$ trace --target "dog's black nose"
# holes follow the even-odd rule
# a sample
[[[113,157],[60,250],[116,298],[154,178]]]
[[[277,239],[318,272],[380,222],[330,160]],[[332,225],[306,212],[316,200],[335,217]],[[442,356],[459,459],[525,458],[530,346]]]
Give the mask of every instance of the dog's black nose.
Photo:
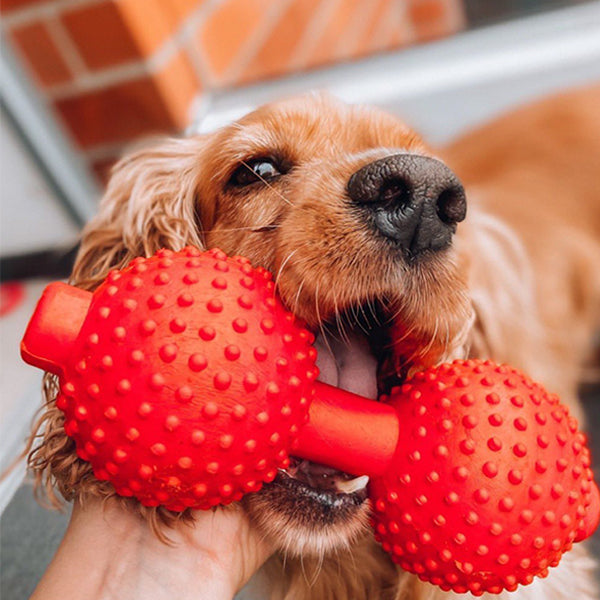
[[[408,256],[413,257],[426,250],[440,250],[448,246],[456,229],[456,224],[466,217],[466,201],[464,189],[455,174],[441,161],[431,158],[408,154],[398,154],[367,164],[350,177],[347,188],[348,193],[353,202],[367,210],[370,219],[380,233],[396,242]]]

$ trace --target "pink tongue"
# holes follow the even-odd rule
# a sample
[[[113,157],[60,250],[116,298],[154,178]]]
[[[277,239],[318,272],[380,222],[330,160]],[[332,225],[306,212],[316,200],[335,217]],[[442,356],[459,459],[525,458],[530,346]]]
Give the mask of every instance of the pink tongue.
[[[377,398],[377,361],[371,354],[367,340],[353,332],[349,332],[343,339],[339,334],[324,337],[321,333],[316,340],[315,345],[318,352],[317,366],[320,370],[319,380],[323,382],[374,400]]]

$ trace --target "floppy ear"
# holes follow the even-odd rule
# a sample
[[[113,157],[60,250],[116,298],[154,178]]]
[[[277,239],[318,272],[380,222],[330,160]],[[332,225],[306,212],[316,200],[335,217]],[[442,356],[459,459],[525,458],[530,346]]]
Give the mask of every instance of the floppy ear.
[[[553,359],[548,347],[547,333],[542,324],[536,299],[535,277],[530,259],[521,240],[508,224],[478,207],[472,207],[469,219],[469,285],[472,302],[476,317],[470,335],[470,356],[480,358],[491,358],[500,362],[506,362],[521,369],[550,386],[555,378],[553,371],[561,375],[565,371],[557,364],[546,372],[548,365],[553,365]]]
[[[75,285],[92,291],[105,277],[110,269],[122,267],[134,257],[152,254],[161,247],[178,249],[190,243],[202,248],[200,210],[206,219],[212,219],[211,198],[205,199],[201,209],[197,189],[201,174],[202,154],[208,138],[204,136],[184,139],[166,139],[151,148],[140,150],[123,159],[115,166],[105,194],[100,203],[98,214],[85,226],[71,281]],[[55,404],[58,388],[57,377],[46,372],[44,380],[45,409],[34,426],[24,453],[28,455],[28,464],[35,476],[37,490],[43,489],[52,505],[59,507],[60,503],[54,491],[54,485],[67,500],[80,499],[92,495],[107,498],[116,494],[110,485],[95,479],[90,464],[77,457],[74,441],[64,433],[64,414]],[[151,527],[162,541],[167,539],[159,527],[159,522],[170,524],[175,519],[163,508],[151,509],[136,507],[148,520]],[[182,518],[190,519],[187,512]]]
[[[80,250],[76,260],[71,280],[74,285],[92,290],[104,279],[110,269],[120,268],[137,256],[149,256],[162,247],[177,250],[188,244],[203,247],[200,222],[200,209],[197,191],[200,171],[202,149],[206,144],[206,136],[181,139],[167,138],[153,147],[140,150],[122,159],[114,168],[105,194],[100,203],[99,212],[87,225],[83,231]]]

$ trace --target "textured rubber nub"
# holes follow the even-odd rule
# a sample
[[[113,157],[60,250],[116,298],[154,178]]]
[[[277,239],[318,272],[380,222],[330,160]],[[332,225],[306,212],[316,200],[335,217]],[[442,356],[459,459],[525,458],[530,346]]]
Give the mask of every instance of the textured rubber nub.
[[[59,282],[48,284],[36,306],[34,314],[31,318],[21,343],[21,356],[28,363],[55,374],[61,374],[63,369],[67,362],[87,313],[92,297],[90,292]]]

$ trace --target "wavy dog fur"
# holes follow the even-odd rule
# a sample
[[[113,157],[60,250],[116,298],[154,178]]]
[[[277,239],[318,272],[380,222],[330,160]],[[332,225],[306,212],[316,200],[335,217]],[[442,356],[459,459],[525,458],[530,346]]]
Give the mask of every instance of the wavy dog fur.
[[[115,167],[97,216],[86,226],[70,283],[92,291],[113,268],[123,267],[135,256],[150,255],[163,246],[175,250],[191,243],[200,247],[218,246],[230,253],[242,254],[277,273],[278,289],[288,306],[315,327],[338,316],[341,310],[374,298],[386,298],[406,327],[409,348],[425,364],[459,356],[490,357],[515,364],[560,394],[578,417],[576,386],[600,316],[600,193],[593,163],[600,155],[600,87],[559,97],[521,110],[463,138],[439,153],[465,182],[470,203],[468,220],[461,224],[453,248],[416,273],[377,254],[369,235],[345,211],[343,200],[348,177],[361,166],[392,153],[407,152],[433,156],[418,136],[394,117],[369,108],[349,107],[325,95],[311,95],[266,106],[212,135],[162,141],[125,158]],[[255,525],[279,547],[254,581],[272,600],[448,600],[455,597],[398,570],[375,543],[367,528],[367,503],[352,517],[324,527],[309,513],[295,517],[287,508],[292,499],[261,492],[243,501]],[[60,502],[57,492],[68,501],[94,496],[109,498],[115,494],[109,483],[96,481],[88,464],[77,457],[73,441],[64,434],[62,412],[55,407],[56,381],[48,374],[44,380],[45,406],[32,436],[29,463],[39,485],[53,504]],[[511,600],[593,600],[598,597],[591,575],[593,564],[579,543],[547,577],[510,595]],[[245,191],[230,186],[232,174],[256,157],[274,157],[293,166],[283,177]],[[164,540],[169,532],[162,526],[193,518],[189,512],[176,515],[160,508],[145,508],[125,498],[122,503],[141,513]]]

